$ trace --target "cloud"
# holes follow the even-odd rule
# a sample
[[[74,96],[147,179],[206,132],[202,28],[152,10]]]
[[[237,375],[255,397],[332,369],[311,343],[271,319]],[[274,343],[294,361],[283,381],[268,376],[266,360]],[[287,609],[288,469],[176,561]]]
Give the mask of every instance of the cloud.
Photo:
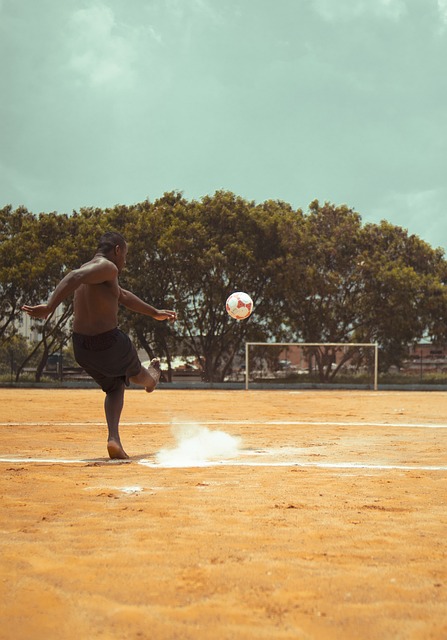
[[[185,2],[185,0],[157,0],[162,2],[162,5],[165,5],[168,12],[172,16],[183,22],[187,19],[190,20],[197,16],[201,16],[216,24],[221,22],[221,17],[218,9],[219,3],[211,3],[207,0],[190,0],[189,2]]]
[[[314,0],[314,5],[317,12],[324,20],[329,22],[338,21],[348,21],[366,15],[389,19],[393,20],[397,20],[406,13],[406,7],[405,0],[337,0],[337,3],[332,0]],[[442,3],[445,0],[437,0]]]
[[[375,207],[365,219],[378,221],[380,219],[390,220],[393,224],[408,229],[409,233],[417,235],[434,247],[447,246],[447,219],[445,215],[445,204],[447,197],[447,188],[441,187],[417,191],[391,192]]]
[[[51,190],[51,185],[47,179],[36,176],[33,171],[26,168],[16,168],[11,162],[7,161],[3,162],[0,159],[0,173],[1,179],[0,184],[0,188],[7,193],[10,194],[7,201],[14,206],[22,205],[26,206],[29,201],[37,202],[41,200],[48,191]]]
[[[447,27],[447,0],[437,0],[437,4],[440,17],[445,27]]]
[[[76,10],[71,16],[70,23],[70,37],[71,53],[68,66],[77,73],[79,78],[87,80],[92,86],[103,87],[120,82],[125,86],[133,83],[136,57],[135,43],[132,31],[117,23],[113,10],[99,1],[86,8]]]

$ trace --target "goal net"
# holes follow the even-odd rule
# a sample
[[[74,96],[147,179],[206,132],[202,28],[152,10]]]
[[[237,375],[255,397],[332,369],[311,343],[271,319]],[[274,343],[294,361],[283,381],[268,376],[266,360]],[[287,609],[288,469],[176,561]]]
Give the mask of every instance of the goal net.
[[[247,342],[245,352],[245,389],[260,387],[282,388],[295,386],[328,387],[351,387],[377,389],[378,383],[378,343],[279,343]]]

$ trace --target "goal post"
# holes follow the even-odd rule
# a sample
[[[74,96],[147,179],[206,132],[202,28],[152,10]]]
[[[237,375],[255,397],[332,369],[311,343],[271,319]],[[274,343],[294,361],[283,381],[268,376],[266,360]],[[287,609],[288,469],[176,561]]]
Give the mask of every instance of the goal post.
[[[261,342],[245,342],[245,387],[248,391],[250,383],[263,383],[274,388],[275,384],[290,385],[304,383],[337,384],[362,384],[374,389],[378,390],[378,343],[347,343]]]

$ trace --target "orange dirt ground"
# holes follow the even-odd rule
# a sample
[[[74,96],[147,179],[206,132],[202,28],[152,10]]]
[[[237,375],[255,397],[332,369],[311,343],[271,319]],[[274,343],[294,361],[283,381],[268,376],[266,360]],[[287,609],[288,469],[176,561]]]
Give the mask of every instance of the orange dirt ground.
[[[243,640],[247,639],[440,640],[447,639],[447,394],[443,392],[157,390],[150,395],[138,390],[127,391],[121,431],[123,444],[132,459],[125,463],[106,461],[106,435],[100,390],[0,389],[1,547],[0,636],[1,640],[126,640]],[[213,459],[214,466],[164,467],[157,463],[156,452],[178,447],[170,425],[178,420],[242,438],[236,457]]]

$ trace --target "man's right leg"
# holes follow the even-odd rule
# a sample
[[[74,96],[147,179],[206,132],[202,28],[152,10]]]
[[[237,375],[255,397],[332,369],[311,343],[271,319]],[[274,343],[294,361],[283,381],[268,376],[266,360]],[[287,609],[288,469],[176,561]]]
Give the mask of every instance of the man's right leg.
[[[141,366],[141,370],[137,375],[130,378],[131,382],[141,386],[145,387],[147,392],[152,392],[158,384],[161,373],[160,366],[160,362],[158,358],[153,358],[150,363],[149,367]]]

